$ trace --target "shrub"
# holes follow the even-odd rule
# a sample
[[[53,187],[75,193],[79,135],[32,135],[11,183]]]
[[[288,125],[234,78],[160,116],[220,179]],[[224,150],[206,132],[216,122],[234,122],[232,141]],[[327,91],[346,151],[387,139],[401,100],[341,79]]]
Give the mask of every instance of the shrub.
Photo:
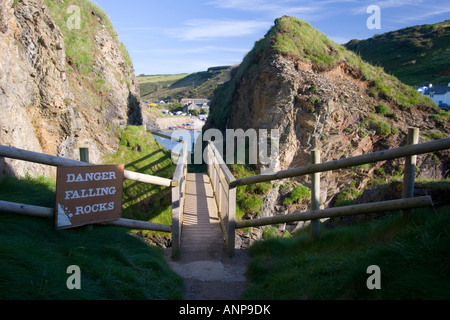
[[[376,113],[380,114],[385,115],[389,112],[389,108],[385,105],[381,104],[383,105],[379,105],[375,107]]]
[[[303,200],[311,197],[311,194],[308,188],[302,185],[299,185],[293,189],[289,196],[284,199],[283,202],[284,205],[288,205],[294,203],[298,203]]]
[[[377,116],[375,115],[371,115],[368,120],[369,126],[371,129],[375,130],[378,135],[385,136],[389,135],[392,133],[392,129],[390,125],[386,122],[382,120]]]
[[[263,238],[266,240],[277,238],[278,236],[279,231],[278,230],[276,227],[266,227],[263,232]]]

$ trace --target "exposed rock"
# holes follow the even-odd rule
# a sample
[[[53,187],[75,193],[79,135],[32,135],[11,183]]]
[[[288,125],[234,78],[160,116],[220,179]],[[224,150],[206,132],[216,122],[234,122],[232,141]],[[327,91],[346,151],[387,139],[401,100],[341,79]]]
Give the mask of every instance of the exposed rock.
[[[241,66],[232,72],[232,79],[218,90],[212,102],[210,118],[205,128],[216,127],[222,129],[278,129],[280,133],[278,164],[281,170],[303,166],[311,163],[311,152],[315,149],[320,149],[322,162],[330,161],[368,153],[384,149],[396,148],[406,143],[407,128],[412,126],[420,128],[423,132],[436,127],[450,135],[449,128],[440,127],[430,116],[438,111],[432,103],[417,96],[417,92],[407,89],[397,80],[385,74],[380,70],[376,70],[378,76],[404,96],[416,99],[421,102],[406,108],[393,98],[378,92],[378,87],[364,75],[361,66],[349,62],[353,56],[344,59],[336,53],[346,53],[345,49],[324,40],[320,37],[316,41],[324,41],[324,47],[330,50],[324,54],[329,54],[336,62],[326,65],[315,62],[308,55],[314,55],[313,50],[319,50],[317,56],[323,55],[320,49],[310,48],[303,49],[304,56],[292,52],[282,52],[274,47],[278,37],[290,35],[293,45],[302,44],[309,39],[302,41],[301,34],[310,34],[314,29],[305,23],[286,17],[277,20],[275,26],[264,39],[257,43],[254,48],[247,56]],[[327,206],[335,194],[355,183],[358,189],[363,189],[376,170],[383,166],[392,172],[401,164],[402,160],[380,163],[362,168],[355,168],[323,173],[321,178],[322,203]],[[420,173],[439,178],[444,176],[449,167],[448,152],[432,155],[419,156],[418,165]],[[271,204],[264,207],[264,215],[277,214],[274,209],[277,203],[273,201],[273,194],[269,194],[263,202]],[[389,114],[376,114],[375,107],[382,104],[388,106]],[[375,125],[378,120],[390,128],[388,133],[381,132]],[[306,176],[293,179],[307,186],[311,184],[310,178]],[[281,25],[295,25],[305,29],[290,31]],[[365,65],[367,69],[374,68]]]
[[[126,61],[121,50],[119,41],[103,27],[102,21],[97,22],[95,40],[96,52],[91,73],[86,75],[74,67],[66,54],[65,38],[60,28],[43,0],[1,0],[0,5],[0,105],[2,117],[0,119],[0,144],[33,151],[75,159],[79,159],[78,147],[90,147],[90,160],[95,163],[100,161],[105,153],[114,152],[118,146],[116,128],[123,128],[128,124],[142,124],[139,101],[139,92],[132,68]],[[17,176],[54,174],[55,170],[47,167],[3,158],[0,162],[0,174],[9,173]],[[96,88],[95,82],[98,78],[108,88]],[[58,6],[69,6],[61,2]]]

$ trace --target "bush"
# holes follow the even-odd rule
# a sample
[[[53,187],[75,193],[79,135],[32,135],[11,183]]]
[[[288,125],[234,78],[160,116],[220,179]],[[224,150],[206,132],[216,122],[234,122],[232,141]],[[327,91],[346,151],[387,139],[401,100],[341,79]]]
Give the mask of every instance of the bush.
[[[258,213],[263,203],[263,202],[260,196],[251,194],[247,194],[244,198],[239,201],[239,206],[244,212],[249,213]]]
[[[388,114],[389,110],[389,108],[385,105],[379,105],[375,107],[376,113],[383,115],[384,115]]]
[[[298,203],[303,200],[311,197],[311,194],[308,188],[302,185],[299,185],[293,189],[289,196],[284,199],[283,202],[284,205],[289,205],[293,203]]]
[[[277,238],[278,236],[279,231],[278,230],[276,227],[266,227],[263,232],[263,238],[266,240]]]
[[[369,128],[375,130],[378,135],[385,136],[389,135],[392,133],[392,129],[390,125],[386,122],[382,120],[379,116],[373,115],[369,117]]]

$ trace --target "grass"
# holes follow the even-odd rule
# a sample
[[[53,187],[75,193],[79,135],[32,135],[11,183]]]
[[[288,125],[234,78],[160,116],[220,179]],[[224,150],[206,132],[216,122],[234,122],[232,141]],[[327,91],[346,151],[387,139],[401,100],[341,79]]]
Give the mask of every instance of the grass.
[[[41,219],[0,213],[0,264],[2,268],[0,275],[0,299],[7,300],[160,300],[182,299],[183,280],[171,271],[160,250],[150,246],[130,234],[128,230],[116,227],[96,226],[91,230],[82,228],[60,231],[55,230],[53,219]],[[54,207],[55,197],[55,181],[49,178],[21,179],[6,177],[0,181],[0,192],[2,200],[49,207]],[[68,290],[66,283],[68,279],[67,268],[73,265],[79,266],[81,271],[81,290]]]
[[[199,98],[210,99],[213,95],[215,88],[229,79],[230,67],[213,67],[205,71],[188,74],[158,75],[141,75],[136,78],[139,84],[142,99],[147,100],[152,100],[161,99],[167,102],[170,101],[178,101],[184,98]]]
[[[366,40],[353,40],[345,45],[348,49],[352,50],[361,55],[363,59],[375,65],[382,66],[388,73],[393,74],[406,84],[413,86],[417,86],[428,85],[429,83],[445,85],[450,81],[450,74],[448,70],[448,62],[450,58],[450,48],[449,44],[450,34],[450,20],[439,23],[428,25],[419,25],[398,30],[375,36]]]
[[[398,215],[393,215],[381,220],[359,225],[345,226],[328,229],[322,225],[320,239],[311,243],[308,227],[288,239],[274,239],[260,242],[251,247],[251,259],[248,272],[249,285],[242,299],[259,300],[295,300],[299,299],[330,300],[347,299],[366,300],[441,299],[445,300],[450,298],[450,283],[448,279],[450,272],[450,230],[447,226],[450,222],[450,209],[441,209],[437,214],[432,210],[418,210],[406,221]],[[373,265],[379,266],[381,270],[381,290],[369,290],[366,285],[369,275],[366,270]]]
[[[62,1],[45,0],[46,5],[49,7],[51,16],[59,27],[64,36],[65,47],[67,57],[71,66],[75,66],[77,70],[86,75],[92,72],[92,67],[96,56],[103,56],[95,44],[95,37],[97,33],[97,29],[105,27],[113,38],[118,42],[120,50],[125,60],[129,70],[132,65],[131,59],[123,44],[120,42],[111,22],[106,13],[96,4],[88,0],[72,0],[69,5],[74,5],[80,8],[80,28],[71,28],[67,21],[71,20],[74,13],[67,10],[69,6]]]
[[[160,145],[146,130],[144,126],[129,126],[120,134],[120,145],[118,150],[115,154],[107,155],[104,160],[105,164],[114,164],[121,163],[125,164],[125,169],[131,171],[167,178],[172,178],[175,170],[175,165],[171,158],[171,152]],[[171,192],[170,188],[152,185],[129,180],[124,181],[123,204],[123,217],[129,219],[140,220],[169,225],[171,225]],[[161,236],[161,233],[150,231],[139,231],[140,234],[151,237]]]
[[[272,187],[272,183],[259,183],[254,185],[238,186],[236,194],[236,216],[237,220],[241,220],[247,215],[259,215],[261,208],[263,204],[262,196],[268,193]],[[231,172],[236,179],[260,174],[252,165],[231,164],[229,166]]]

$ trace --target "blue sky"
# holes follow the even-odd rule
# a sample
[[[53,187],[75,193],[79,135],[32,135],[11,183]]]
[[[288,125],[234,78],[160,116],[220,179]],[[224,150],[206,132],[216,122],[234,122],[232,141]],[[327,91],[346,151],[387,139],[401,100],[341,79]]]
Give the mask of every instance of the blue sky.
[[[253,46],[256,41],[263,37],[273,24],[275,19],[284,15],[294,16],[306,21],[337,43],[342,44],[352,39],[366,39],[374,35],[415,25],[437,23],[450,18],[450,2],[446,0],[438,1],[384,0],[380,1],[330,0],[313,1],[309,0],[179,0],[158,1],[154,0],[94,0],[109,16],[120,39],[126,46],[131,56],[136,74],[170,74],[203,71],[212,66],[233,65],[241,62],[246,54]],[[367,22],[374,12],[367,13],[367,8],[372,5],[377,5],[380,9],[380,29],[368,29]]]

